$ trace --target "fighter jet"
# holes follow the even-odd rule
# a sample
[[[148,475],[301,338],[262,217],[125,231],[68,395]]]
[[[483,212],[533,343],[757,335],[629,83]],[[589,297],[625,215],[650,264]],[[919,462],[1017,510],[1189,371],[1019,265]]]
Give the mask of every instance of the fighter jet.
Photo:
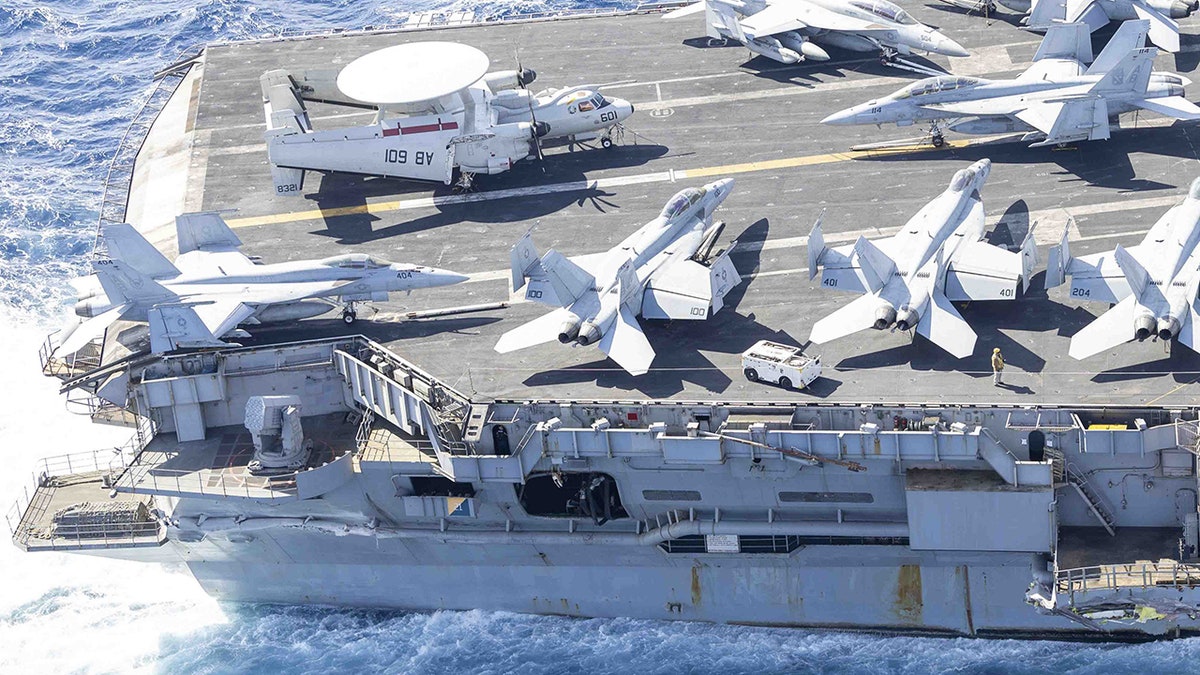
[[[475,174],[501,174],[523,159],[542,156],[542,145],[545,140],[562,139],[571,143],[598,140],[605,149],[612,146],[634,108],[627,100],[605,96],[594,84],[533,93],[526,88],[537,76],[531,69],[486,72],[491,62],[479,49],[456,43],[425,42],[401,44],[366,54],[340,70],[268,71],[260,77],[267,127],[268,154],[277,195],[300,195],[306,170],[334,171],[451,183],[455,168],[460,171],[459,187],[471,188]],[[375,111],[370,125],[314,131],[307,109],[308,101]]]
[[[983,12],[994,10],[996,2],[1013,11],[1027,15],[1023,21],[1031,31],[1045,32],[1052,25],[1063,23],[1086,23],[1093,32],[1113,21],[1146,20],[1150,22],[1149,39],[1153,44],[1166,51],[1174,53],[1180,51],[1180,28],[1175,19],[1186,18],[1200,8],[1200,0],[1080,0],[1068,2],[1063,0],[967,0],[942,0],[949,4],[966,9]]]
[[[165,351],[186,346],[215,346],[226,334],[245,335],[237,326],[294,321],[326,313],[339,304],[344,307],[342,318],[348,325],[356,320],[355,303],[362,301],[387,301],[388,293],[455,284],[467,279],[461,274],[429,267],[392,263],[364,254],[348,254],[322,259],[261,265],[238,250],[242,243],[217,212],[183,214],[176,219],[179,256],[172,263],[129,224],[106,225],[101,234],[109,257],[93,260],[94,274],[71,282],[79,296],[73,312],[82,320],[63,340],[57,352],[68,356],[102,334],[116,320],[150,323],[153,351]],[[153,329],[177,325],[187,329],[163,334]]]
[[[1200,284],[1200,251],[1196,248],[1200,238],[1200,178],[1192,182],[1186,199],[1166,212],[1154,225],[1139,244],[1127,249],[1119,245],[1113,251],[1072,258],[1065,233],[1060,244],[1051,250],[1046,281],[1047,289],[1063,284],[1067,275],[1071,277],[1070,298],[1117,304],[1072,337],[1069,352],[1073,358],[1083,359],[1129,341],[1156,338],[1165,341],[1173,339],[1195,351],[1200,351],[1200,306],[1197,289]]]
[[[917,21],[897,5],[887,0],[703,0],[666,14],[663,18],[672,19],[704,11],[708,37],[739,41],[752,52],[786,64],[792,64],[808,59],[823,62],[831,57],[819,44],[859,52],[881,52],[887,61],[916,52],[933,53],[964,58],[970,54],[956,42],[936,30]]]
[[[525,298],[558,308],[503,335],[495,346],[497,352],[506,353],[557,339],[561,344],[596,345],[630,374],[641,375],[647,373],[655,355],[637,319],[702,320],[722,309],[724,296],[741,281],[728,255],[734,247],[713,253],[725,223],[712,223],[713,213],[733,188],[733,179],[723,179],[699,188],[688,188],[677,193],[656,217],[606,253],[566,258],[553,249],[539,257],[529,232],[511,249],[511,268],[513,292],[525,287]]]
[[[808,238],[808,260],[810,280],[822,268],[822,287],[865,294],[816,323],[811,332],[810,341],[821,344],[867,328],[914,330],[959,359],[973,354],[977,336],[951,303],[978,300],[1012,300],[1026,287],[1037,255],[1031,232],[1016,253],[984,242],[984,213],[980,191],[990,172],[991,160],[983,159],[956,173],[946,190],[918,212],[893,238],[872,242],[860,236],[854,244],[829,249],[825,244],[819,219]]]
[[[1151,71],[1158,49],[1142,47],[1149,25],[1147,21],[1124,22],[1089,68],[1084,65],[1092,59],[1088,26],[1078,23],[1050,27],[1029,69],[1012,80],[987,80],[983,78],[943,76],[921,80],[885,97],[831,114],[821,122],[835,125],[896,123],[899,127],[929,120],[934,146],[945,143],[939,124],[947,123],[950,130],[970,134],[1026,133],[1022,138],[1034,147],[1110,138],[1110,118],[1140,108],[1171,117],[1189,120],[1200,119],[1200,108],[1184,98],[1184,86],[1191,83],[1181,75]]]

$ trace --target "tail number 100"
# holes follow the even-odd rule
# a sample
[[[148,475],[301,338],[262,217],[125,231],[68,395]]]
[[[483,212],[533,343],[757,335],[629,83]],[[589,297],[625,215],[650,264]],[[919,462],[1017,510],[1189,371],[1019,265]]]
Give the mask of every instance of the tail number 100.
[[[401,149],[385,149],[385,162],[392,163],[405,164],[409,163],[410,154],[409,151]],[[413,163],[417,165],[432,165],[434,158],[434,152],[415,151],[411,153],[413,159]]]

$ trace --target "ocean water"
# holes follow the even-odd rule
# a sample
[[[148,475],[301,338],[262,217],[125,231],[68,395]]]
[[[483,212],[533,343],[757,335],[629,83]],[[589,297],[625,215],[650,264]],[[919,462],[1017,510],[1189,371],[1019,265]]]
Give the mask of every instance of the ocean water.
[[[1200,672],[1200,642],[1192,640],[1140,645],[1110,645],[890,637],[626,620],[578,620],[483,612],[393,613],[217,604],[182,569],[77,556],[24,554],[0,541],[0,672],[333,673],[682,673],[1177,673]],[[0,473],[0,512],[5,512],[28,485],[36,458],[124,442],[126,431],[93,426],[66,411],[52,381],[40,375],[35,352],[66,307],[65,280],[79,272],[91,245],[101,185],[109,157],[148,89],[146,76],[201,42],[257,36],[287,29],[392,23],[409,11],[449,7],[473,8],[492,14],[609,3],[538,0],[519,2],[329,0],[325,2],[152,0],[99,2],[94,0],[0,0],[0,374],[0,436],[5,470]]]

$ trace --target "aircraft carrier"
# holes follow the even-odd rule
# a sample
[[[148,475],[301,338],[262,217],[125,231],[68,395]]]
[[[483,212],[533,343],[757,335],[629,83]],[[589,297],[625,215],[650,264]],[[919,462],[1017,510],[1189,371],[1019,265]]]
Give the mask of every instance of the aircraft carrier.
[[[1017,303],[975,303],[960,310],[980,336],[974,356],[960,361],[903,332],[869,331],[807,351],[822,358],[824,376],[799,393],[744,379],[739,355],[759,339],[802,345],[813,323],[850,299],[807,279],[805,237],[821,212],[829,244],[892,234],[968,163],[987,156],[994,164],[983,194],[992,243],[1017,247],[1031,227],[1043,255],[1067,226],[1075,255],[1135,242],[1199,174],[1196,127],[1148,116],[1123,118],[1111,141],[1035,150],[1011,139],[953,139],[941,150],[921,142],[856,153],[851,146],[914,135],[914,130],[819,126],[825,114],[894,90],[916,75],[846,52],[827,62],[785,66],[706,39],[699,20],[662,21],[663,5],[629,11],[518,17],[498,22],[428,14],[411,25],[210,45],[163,71],[118,152],[106,186],[101,222],[130,222],[170,254],[176,214],[222,210],[250,253],[272,263],[355,252],[467,272],[470,281],[390,302],[348,327],[335,317],[258,331],[235,349],[151,356],[110,337],[70,362],[53,357],[54,335],[41,355],[45,372],[62,380],[70,408],[137,431],[122,451],[65,448],[44,462],[7,519],[15,544],[30,552],[66,551],[187,565],[208,592],[228,600],[417,609],[489,609],[576,616],[621,616],[930,634],[1141,639],[1200,631],[1196,453],[1199,355],[1158,342],[1131,343],[1084,362],[1067,357],[1069,337],[1103,310],[1033,286]],[[386,45],[428,39],[461,41],[486,51],[495,68],[532,67],[539,87],[598,82],[636,107],[622,142],[611,150],[556,148],[503,174],[479,177],[478,192],[456,194],[449,187],[345,175],[311,175],[301,196],[275,196],[267,163],[260,76],[266,69],[336,67]],[[500,334],[546,311],[508,295],[508,249],[532,226],[538,245],[571,255],[603,251],[655,216],[673,192],[726,177],[738,183],[717,214],[742,282],[708,322],[644,323],[658,355],[649,374],[631,377],[595,350],[552,344],[503,356],[492,351]],[[998,76],[1026,68],[1040,40],[1006,14],[986,19],[944,6],[906,6],[918,19],[937,26],[972,51],[972,58],[925,62],[959,75]],[[304,466],[272,477],[250,471],[263,420],[247,409],[270,405],[284,395],[306,438]],[[317,129],[371,118],[316,104],[309,109]],[[1161,55],[1158,68],[1190,72],[1198,45],[1186,37],[1182,53]],[[1008,362],[1004,387],[993,386],[988,356],[998,346]]]

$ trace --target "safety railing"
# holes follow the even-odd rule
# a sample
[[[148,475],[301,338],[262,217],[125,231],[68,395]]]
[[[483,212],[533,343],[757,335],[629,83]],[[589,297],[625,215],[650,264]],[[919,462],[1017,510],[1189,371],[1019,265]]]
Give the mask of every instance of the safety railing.
[[[102,337],[92,341],[73,354],[57,355],[55,351],[60,343],[56,338],[62,330],[55,330],[46,337],[39,349],[39,360],[43,374],[49,377],[56,377],[64,380],[73,378],[81,374],[93,371],[99,367],[102,361]]]
[[[75,550],[89,548],[120,548],[141,545],[156,545],[165,541],[165,525],[157,520],[137,522],[73,525],[68,528],[53,527],[41,532],[31,529],[14,534],[14,541],[27,550]]]
[[[1176,420],[1174,426],[1177,447],[1183,450],[1190,452],[1195,455],[1200,455],[1200,420]]]
[[[1059,593],[1080,593],[1102,591],[1114,591],[1119,589],[1160,587],[1189,588],[1200,587],[1200,565],[1163,561],[1116,565],[1094,566],[1059,570],[1057,574],[1057,589]]]

